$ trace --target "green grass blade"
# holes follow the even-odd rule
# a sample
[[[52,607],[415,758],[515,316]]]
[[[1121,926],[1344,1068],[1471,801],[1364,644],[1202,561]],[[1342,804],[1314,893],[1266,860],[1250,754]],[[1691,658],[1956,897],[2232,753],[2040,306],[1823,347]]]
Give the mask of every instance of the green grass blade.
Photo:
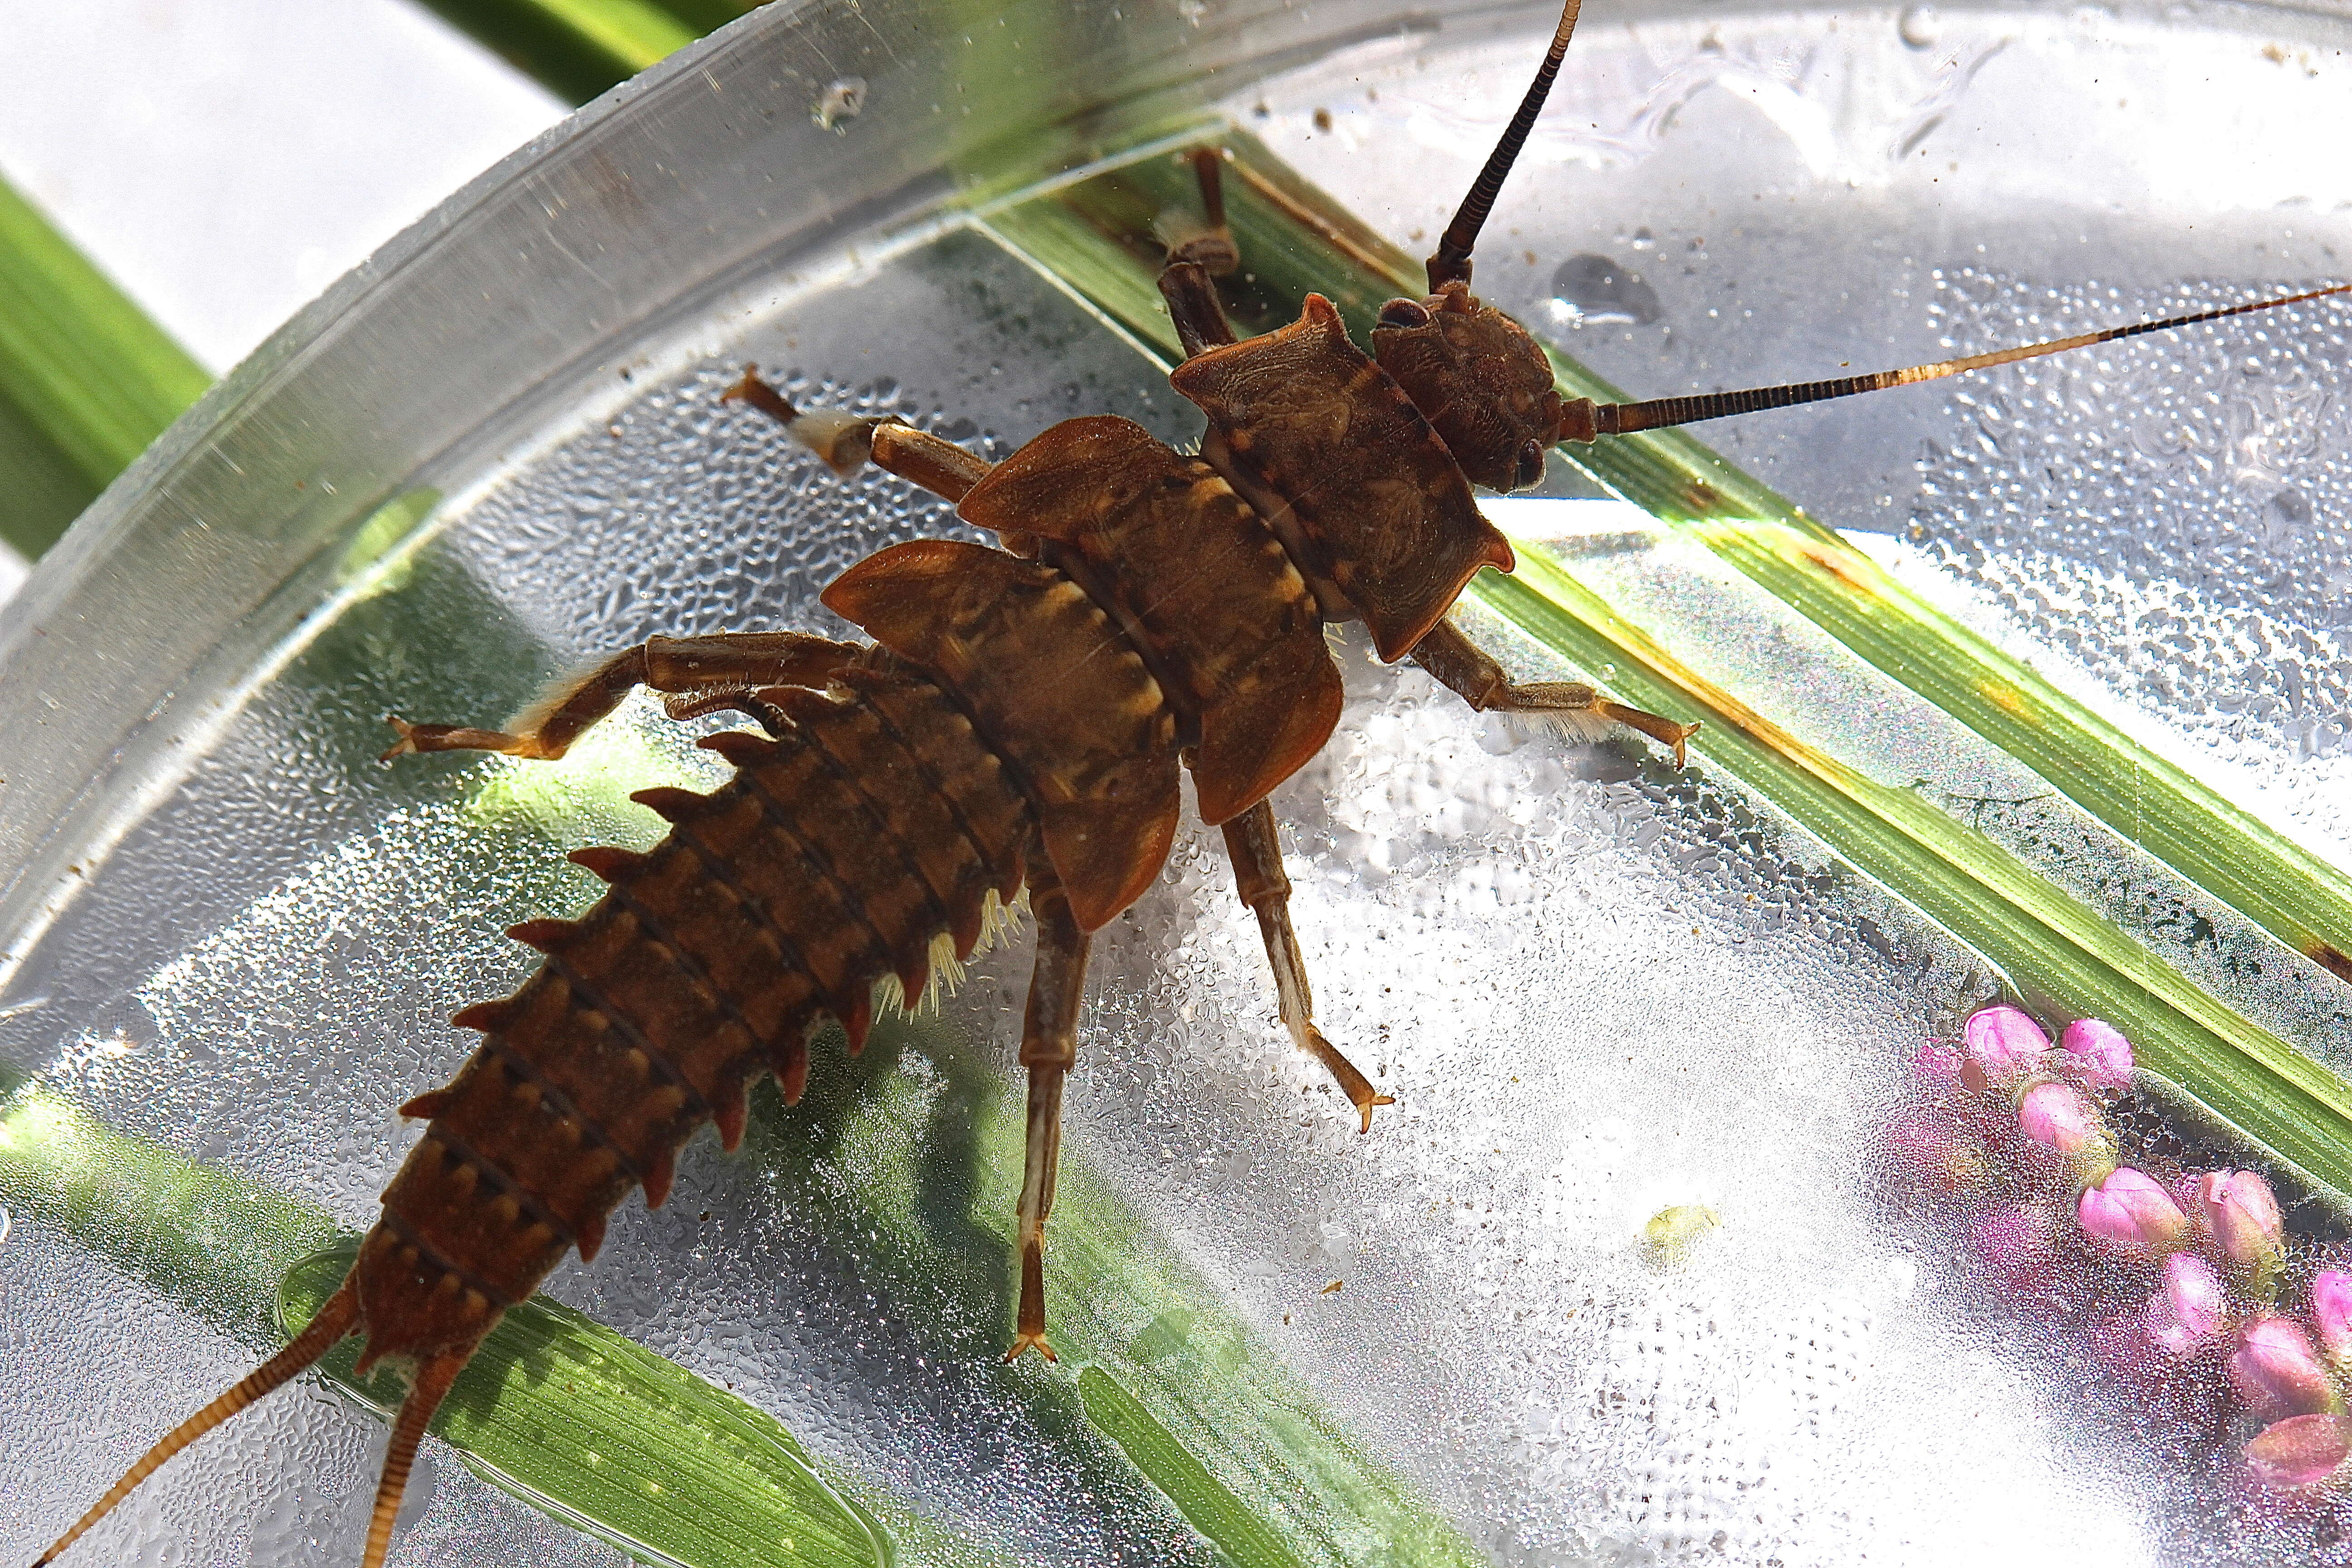
[[[0,537],[27,556],[37,556],[57,538],[74,515],[203,393],[212,379],[201,365],[147,317],[23,196],[0,181],[0,459],[9,493],[0,500]]]
[[[423,0],[430,9],[495,52],[551,91],[574,104],[587,102],[732,17],[719,14],[726,0],[680,0],[673,6],[652,0]]]
[[[194,1163],[160,1144],[116,1134],[72,1102],[33,1083],[18,1080],[0,1104],[0,1201],[18,1215],[46,1222],[181,1307],[249,1342],[259,1343],[269,1334],[277,1279],[295,1261],[336,1239],[341,1229],[323,1208],[209,1166]]]
[[[762,1568],[780,1563],[877,1568],[892,1560],[884,1529],[816,1473],[798,1443],[772,1416],[574,1311],[537,1297],[510,1313],[468,1368],[432,1428],[490,1482],[645,1561],[687,1568]],[[68,1100],[27,1083],[0,1103],[0,1199],[21,1219],[47,1222],[191,1311],[251,1342],[305,1324],[347,1268],[356,1243],[319,1206],[184,1158],[161,1145],[115,1133]],[[382,1410],[395,1394],[382,1377],[362,1386],[348,1376],[358,1343],[349,1341],[323,1369]]]
[[[2032,768],[2089,813],[2341,980],[2352,978],[2352,879],[2187,773],[2141,746],[2039,675],[1897,584],[1870,558],[1809,518],[1693,519],[1692,531],[1709,548],[1871,663]]]
[[[884,1531],[817,1475],[803,1449],[774,1418],[586,1317],[541,1296],[509,1310],[458,1379],[430,1427],[492,1484],[643,1560],[701,1568],[746,1568],[777,1563],[807,1563],[815,1568],[880,1568],[891,1560]],[[286,1275],[279,1295],[278,1329],[290,1341],[341,1282],[357,1250],[348,1242],[301,1262]],[[351,1371],[360,1345],[353,1339],[331,1352],[320,1370],[388,1417],[406,1390],[389,1372],[357,1380]]]
[[[1508,578],[1487,571],[1473,584],[1477,599],[1555,652],[1589,668],[1614,667],[1611,685],[1636,703],[1706,723],[1694,747],[1758,790],[1857,868],[1916,907],[2004,970],[2032,1009],[2050,1017],[2103,1016],[2132,1037],[2142,1066],[2174,1083],[2249,1142],[2268,1148],[2298,1168],[2308,1185],[2352,1194],[2352,1085],[2207,994],[2083,904],[1916,792],[1881,784],[1794,737],[1692,670],[1622,617],[1538,545],[1515,541],[1520,567]]]
[[[1238,1568],[1299,1568],[1299,1561],[1277,1534],[1243,1503],[1131,1394],[1101,1368],[1089,1366],[1079,1373],[1078,1390],[1089,1420],[1114,1441],[1202,1534]]]

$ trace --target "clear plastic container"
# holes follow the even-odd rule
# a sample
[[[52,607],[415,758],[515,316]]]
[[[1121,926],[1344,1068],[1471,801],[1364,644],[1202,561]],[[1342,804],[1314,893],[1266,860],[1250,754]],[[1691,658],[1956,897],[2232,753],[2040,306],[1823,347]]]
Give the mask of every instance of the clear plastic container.
[[[891,409],[999,455],[1059,417],[1114,411],[1181,441],[1198,426],[1134,341],[971,221],[976,206],[1153,135],[1223,114],[1417,255],[1451,208],[1549,34],[1544,8],[1022,4],[992,9],[868,1],[767,7],[582,113],[462,193],[296,320],[120,480],[0,615],[0,1058],[134,1136],[362,1224],[411,1136],[393,1112],[470,1048],[445,1017],[527,973],[501,927],[585,899],[565,848],[657,831],[620,796],[712,763],[643,703],[569,772],[439,758],[379,769],[383,714],[490,722],[575,660],[659,633],[830,626],[816,590],[879,544],[960,525],[890,480],[844,485],[718,394],[750,360],[830,405]],[[1071,1160],[1315,1407],[1495,1563],[2293,1559],[2311,1521],[2233,1510],[2225,1433],[2171,1448],[2082,1366],[2082,1328],[1985,1289],[1936,1218],[1886,1200],[1877,1134],[1922,1035],[1948,1030],[1980,979],[1963,952],[1717,773],[1509,731],[1349,646],[1349,710],[1329,751],[1277,795],[1324,1028],[1399,1100],[1369,1138],[1280,1036],[1256,939],[1209,834],[1185,832],[1166,880],[1104,935],[1071,1108]],[[1640,395],[1876,369],[2342,275],[2352,223],[2341,22],[2315,12],[2219,6],[1820,12],[1659,5],[1591,10],[1481,258],[1481,291]],[[1881,531],[1906,573],[2317,844],[2347,829],[2348,317],[2337,307],[1708,430],[1719,448],[1833,523]],[[974,1061],[1007,1072],[1027,955],[1019,940],[799,1112],[764,1104],[752,1159],[694,1144],[663,1212],[625,1205],[596,1264],[559,1270],[551,1291],[775,1413],[845,1485],[899,1500],[929,1523],[906,1561],[1210,1562],[1172,1506],[1076,1419],[1069,1372],[997,1364],[1010,1305],[995,1244],[969,1237],[956,1121]],[[2245,1010],[2323,1058],[2352,1048],[2342,990],[2147,865],[1702,555],[1605,509],[1496,511],[1578,563],[1747,698],[1889,779],[1918,777]],[[246,1297],[171,1279],[131,1233],[93,1237],[29,1210],[0,1221],[0,1552],[36,1552],[168,1421],[255,1358]],[[354,1562],[379,1426],[316,1390],[291,1394],[177,1463],[83,1552],[90,1562]],[[437,1456],[415,1483],[401,1564],[614,1560]],[[1678,1260],[1643,1244],[1644,1221],[1675,1205],[1719,1217]],[[1339,1533],[1300,1549],[1318,1562],[1365,1559]]]

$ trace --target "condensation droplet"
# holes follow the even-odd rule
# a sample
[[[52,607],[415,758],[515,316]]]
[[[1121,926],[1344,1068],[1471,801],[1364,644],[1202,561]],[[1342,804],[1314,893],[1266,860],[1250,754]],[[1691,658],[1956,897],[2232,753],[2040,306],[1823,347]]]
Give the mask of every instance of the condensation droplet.
[[[404,1534],[416,1525],[431,1508],[437,1481],[437,1466],[430,1454],[419,1453],[415,1458],[406,1489],[394,1521],[395,1532]]]
[[[1941,17],[1933,6],[1916,5],[1905,9],[1898,20],[1898,35],[1906,46],[1915,49],[1928,49],[1936,46],[1941,36]]]
[[[2308,521],[2313,514],[2311,504],[2301,492],[2290,487],[2278,491],[2271,498],[2270,505],[2283,519],[2291,523],[2299,524]]]
[[[1642,277],[1604,256],[1588,253],[1575,256],[1559,265],[1552,275],[1550,309],[1555,322],[1578,326],[1615,322],[1646,325],[1656,321],[1662,312],[1657,293]]]

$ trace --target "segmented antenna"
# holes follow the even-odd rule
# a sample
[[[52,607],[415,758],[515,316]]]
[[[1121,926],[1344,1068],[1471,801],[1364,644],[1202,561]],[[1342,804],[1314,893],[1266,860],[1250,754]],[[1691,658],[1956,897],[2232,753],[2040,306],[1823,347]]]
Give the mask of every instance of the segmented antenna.
[[[1686,425],[1726,416],[1820,401],[1916,384],[2074,349],[2352,292],[2352,282],[2292,295],[2158,320],[1897,370],[1805,383],[1622,404],[1596,404],[1580,399],[1565,408],[1560,439],[1588,443],[1601,437]]]
[[[1531,85],[1444,233],[1435,252],[1424,263],[1432,294],[1448,281],[1469,282],[1472,271],[1472,250],[1501,186],[1545,102],[1570,43],[1578,16],[1581,0],[1566,0],[1551,45]]]

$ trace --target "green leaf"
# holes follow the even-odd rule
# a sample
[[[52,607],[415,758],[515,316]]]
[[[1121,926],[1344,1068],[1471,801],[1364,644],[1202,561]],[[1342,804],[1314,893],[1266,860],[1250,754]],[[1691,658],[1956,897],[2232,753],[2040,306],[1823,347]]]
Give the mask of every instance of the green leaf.
[[[490,1482],[645,1561],[687,1568],[769,1568],[781,1563],[880,1568],[893,1554],[883,1527],[815,1472],[802,1447],[771,1415],[572,1310],[537,1297],[511,1311],[467,1370],[432,1427]],[[299,1330],[346,1272],[357,1247],[323,1208],[110,1130],[70,1102],[34,1084],[20,1084],[0,1109],[0,1199],[22,1218],[45,1220],[192,1311],[247,1340]],[[348,1340],[321,1369],[382,1411],[398,1397],[387,1373],[361,1385],[348,1375],[359,1344]]]
[[[575,104],[584,103],[668,56],[727,19],[713,4],[685,0],[669,6],[654,0],[423,0],[428,7],[554,93]]]
[[[335,1239],[341,1228],[324,1208],[191,1161],[163,1145],[116,1134],[72,1102],[34,1083],[18,1081],[0,1106],[0,1201],[20,1215],[44,1220],[187,1310],[256,1342],[268,1332],[276,1279],[294,1261]]]
[[[773,1417],[569,1308],[536,1296],[509,1311],[461,1374],[429,1428],[461,1453],[469,1468],[502,1489],[644,1561],[700,1568],[761,1568],[788,1562],[820,1568],[879,1568],[892,1560],[883,1528],[818,1475],[804,1450]],[[290,1341],[341,1282],[356,1255],[355,1240],[306,1259],[287,1274],[279,1293],[279,1331]],[[320,1370],[388,1417],[406,1391],[404,1381],[383,1370],[362,1381],[352,1375],[360,1343],[351,1339],[330,1354]]]
[[[0,181],[0,464],[10,492],[0,502],[0,537],[27,556],[37,556],[60,534],[70,519],[205,390],[211,376],[92,264],[23,196]]]
[[[1253,1512],[1156,1419],[1144,1404],[1097,1366],[1082,1370],[1077,1385],[1088,1419],[1112,1439],[1192,1523],[1239,1568],[1298,1568],[1300,1562],[1276,1532]]]
[[[1898,584],[1869,556],[1763,486],[1730,468],[1683,432],[1666,430],[1569,451],[1595,476],[1663,520],[1681,524],[1709,549],[1870,663],[2037,773],[2077,805],[2337,978],[2352,979],[2352,879],[2227,799],[2215,788],[2142,745],[2016,658]],[[1564,388],[1591,379],[1564,373]]]

